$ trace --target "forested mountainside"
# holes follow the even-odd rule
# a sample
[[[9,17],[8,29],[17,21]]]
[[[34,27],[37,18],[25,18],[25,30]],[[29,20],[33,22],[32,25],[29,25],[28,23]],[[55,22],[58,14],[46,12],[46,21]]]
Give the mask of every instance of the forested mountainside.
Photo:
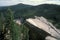
[[[23,4],[19,4],[17,5],[6,7],[0,7],[0,13],[3,13],[5,16],[7,13],[8,8],[12,10],[14,13],[15,18],[17,19],[21,17],[29,18],[30,17],[38,16],[42,16],[46,18],[51,22],[57,27],[59,28],[60,24],[60,5],[50,4],[43,4],[35,6],[27,5]]]

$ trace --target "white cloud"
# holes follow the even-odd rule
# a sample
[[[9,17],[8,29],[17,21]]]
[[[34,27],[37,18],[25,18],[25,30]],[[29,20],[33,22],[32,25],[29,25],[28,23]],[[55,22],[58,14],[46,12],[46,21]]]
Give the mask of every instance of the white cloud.
[[[40,4],[48,0],[25,0],[21,2],[25,4],[35,5]]]
[[[48,4],[56,4],[60,5],[60,1],[58,0],[26,0],[22,1],[22,3],[27,4],[34,5],[45,4],[45,3]]]
[[[59,4],[60,6],[60,1],[58,0],[0,0],[0,6],[5,6],[14,5],[20,3],[22,3],[32,5],[37,5],[46,3],[49,4]]]
[[[22,1],[22,3],[27,4],[34,5],[45,4],[45,3],[48,4],[56,4],[60,5],[60,1],[58,0],[26,0]]]
[[[20,3],[20,1],[18,0],[0,0],[0,6],[5,6],[14,5]]]
[[[60,1],[48,1],[45,3],[51,4],[55,4],[60,5]]]

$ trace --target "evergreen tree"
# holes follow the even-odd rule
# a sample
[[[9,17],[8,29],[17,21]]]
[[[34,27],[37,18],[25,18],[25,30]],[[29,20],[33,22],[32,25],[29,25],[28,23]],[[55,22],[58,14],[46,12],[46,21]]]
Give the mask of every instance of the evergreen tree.
[[[20,34],[18,30],[19,30],[19,28],[15,22],[12,20],[14,20],[14,16],[13,12],[9,9],[7,10],[6,19],[6,25],[7,31],[9,29],[11,34],[12,40],[20,40]]]

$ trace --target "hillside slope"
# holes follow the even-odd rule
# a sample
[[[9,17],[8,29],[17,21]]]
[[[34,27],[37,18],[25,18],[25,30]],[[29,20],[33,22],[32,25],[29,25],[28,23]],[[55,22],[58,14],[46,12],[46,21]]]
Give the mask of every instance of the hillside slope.
[[[58,24],[59,26],[60,24],[60,5],[49,4],[45,4],[34,6],[22,4],[20,4],[16,5],[7,7],[0,7],[0,12],[1,12],[5,14],[6,14],[8,8],[11,8],[14,13],[15,18],[25,17],[26,18],[37,16],[42,16],[46,18],[56,26],[59,28]]]

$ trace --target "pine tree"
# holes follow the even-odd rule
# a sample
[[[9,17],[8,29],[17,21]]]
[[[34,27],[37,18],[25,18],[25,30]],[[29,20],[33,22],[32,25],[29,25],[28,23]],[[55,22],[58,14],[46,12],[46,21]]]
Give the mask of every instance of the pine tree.
[[[7,10],[6,21],[6,28],[8,28],[9,29],[11,34],[12,40],[20,40],[20,34],[19,31],[20,33],[19,29],[20,30],[18,26],[13,20],[14,20],[14,16],[13,12],[9,9]]]

